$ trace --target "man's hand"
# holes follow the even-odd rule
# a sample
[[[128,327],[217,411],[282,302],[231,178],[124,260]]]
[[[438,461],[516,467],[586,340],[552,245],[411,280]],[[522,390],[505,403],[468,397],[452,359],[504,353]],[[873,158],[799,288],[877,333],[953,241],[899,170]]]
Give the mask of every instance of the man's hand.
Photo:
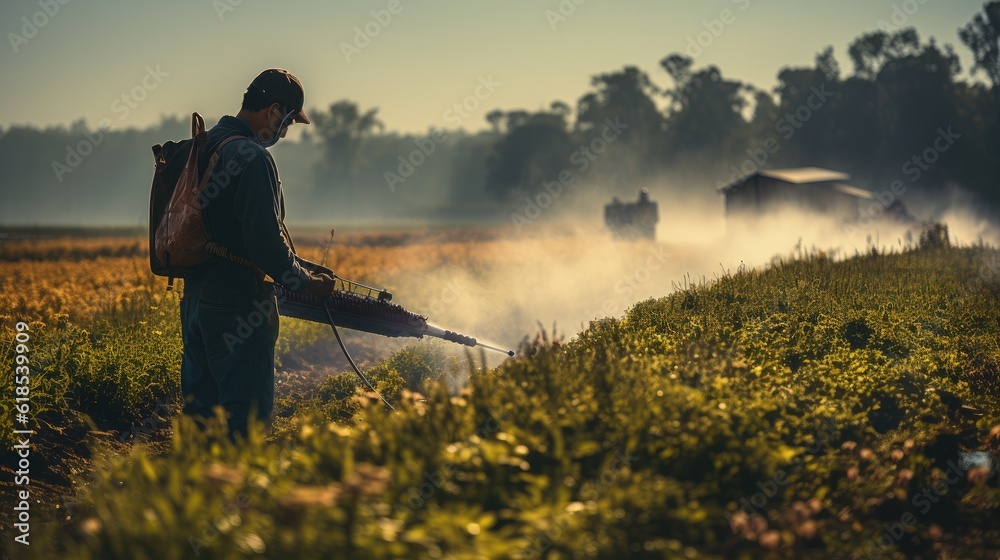
[[[312,274],[317,275],[325,274],[330,276],[334,276],[333,270],[317,263],[314,263],[296,255],[296,259],[302,267]]]
[[[312,272],[315,274],[323,275],[327,275],[333,278],[335,275],[333,270],[327,267],[317,264],[313,263],[314,265],[314,269]]]
[[[332,275],[323,273],[318,275],[313,275],[305,288],[306,292],[319,299],[325,299],[330,295],[335,287],[335,281]]]

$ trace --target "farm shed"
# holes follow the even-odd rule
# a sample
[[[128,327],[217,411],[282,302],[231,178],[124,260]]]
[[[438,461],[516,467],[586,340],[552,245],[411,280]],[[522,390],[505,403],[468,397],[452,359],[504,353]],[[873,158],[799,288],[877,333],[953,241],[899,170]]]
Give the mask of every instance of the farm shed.
[[[726,213],[728,217],[754,218],[781,209],[792,209],[808,212],[817,212],[846,219],[856,217],[861,202],[873,200],[874,196],[870,191],[846,184],[851,176],[845,173],[814,167],[759,171],[720,189],[725,199]]]

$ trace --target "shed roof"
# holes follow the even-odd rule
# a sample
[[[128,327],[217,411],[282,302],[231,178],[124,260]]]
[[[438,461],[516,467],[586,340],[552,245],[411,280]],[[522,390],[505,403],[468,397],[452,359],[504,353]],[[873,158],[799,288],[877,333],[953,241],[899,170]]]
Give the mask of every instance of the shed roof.
[[[850,185],[837,183],[832,186],[833,189],[846,194],[865,199],[874,199],[874,194],[870,191]]]
[[[805,168],[795,168],[775,170],[760,171],[761,175],[792,183],[799,184],[830,181],[842,181],[850,179],[850,175],[845,173],[816,167],[807,167]]]
[[[845,181],[850,179],[850,174],[817,167],[804,167],[802,168],[794,168],[770,170],[760,170],[729,185],[720,189],[721,193],[726,193],[747,182],[757,176],[763,176],[794,184],[804,184],[835,181]]]

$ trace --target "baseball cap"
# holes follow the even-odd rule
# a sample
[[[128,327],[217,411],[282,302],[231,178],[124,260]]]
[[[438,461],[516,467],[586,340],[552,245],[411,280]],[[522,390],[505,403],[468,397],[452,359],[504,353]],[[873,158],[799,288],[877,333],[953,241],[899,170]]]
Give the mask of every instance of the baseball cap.
[[[298,122],[310,125],[310,121],[303,111],[304,97],[304,90],[300,81],[296,76],[283,69],[271,68],[263,71],[254,79],[248,87],[258,90],[271,102],[276,102],[296,113],[293,122]]]

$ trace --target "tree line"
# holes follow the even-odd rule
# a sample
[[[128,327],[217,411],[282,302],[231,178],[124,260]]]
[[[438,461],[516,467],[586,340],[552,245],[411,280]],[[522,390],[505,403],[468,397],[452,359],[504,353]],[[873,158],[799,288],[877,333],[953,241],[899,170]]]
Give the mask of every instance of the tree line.
[[[541,111],[495,110],[483,114],[490,128],[478,133],[432,129],[423,134],[388,133],[375,108],[365,108],[351,100],[340,100],[315,113],[314,123],[300,142],[281,142],[275,148],[291,217],[299,221],[423,219],[507,219],[523,200],[563,177],[573,178],[573,188],[603,199],[630,192],[645,184],[679,194],[710,193],[759,169],[800,166],[826,167],[848,172],[858,186],[881,191],[900,179],[910,186],[908,201],[936,201],[960,191],[974,198],[980,208],[996,209],[1000,204],[996,175],[1000,140],[1000,0],[987,2],[959,31],[960,42],[973,56],[970,79],[961,79],[962,68],[953,46],[920,37],[916,29],[887,26],[860,35],[848,47],[845,69],[829,47],[816,55],[812,66],[780,68],[775,89],[767,90],[725,76],[715,65],[700,66],[683,52],[664,56],[654,76],[633,65],[593,76],[590,90],[573,105],[557,100]],[[114,131],[91,130],[82,120],[67,127],[16,126],[0,131],[0,160],[6,179],[0,187],[7,202],[0,211],[0,223],[142,223],[151,172],[150,145],[187,134],[186,120],[170,116],[151,128]]]

